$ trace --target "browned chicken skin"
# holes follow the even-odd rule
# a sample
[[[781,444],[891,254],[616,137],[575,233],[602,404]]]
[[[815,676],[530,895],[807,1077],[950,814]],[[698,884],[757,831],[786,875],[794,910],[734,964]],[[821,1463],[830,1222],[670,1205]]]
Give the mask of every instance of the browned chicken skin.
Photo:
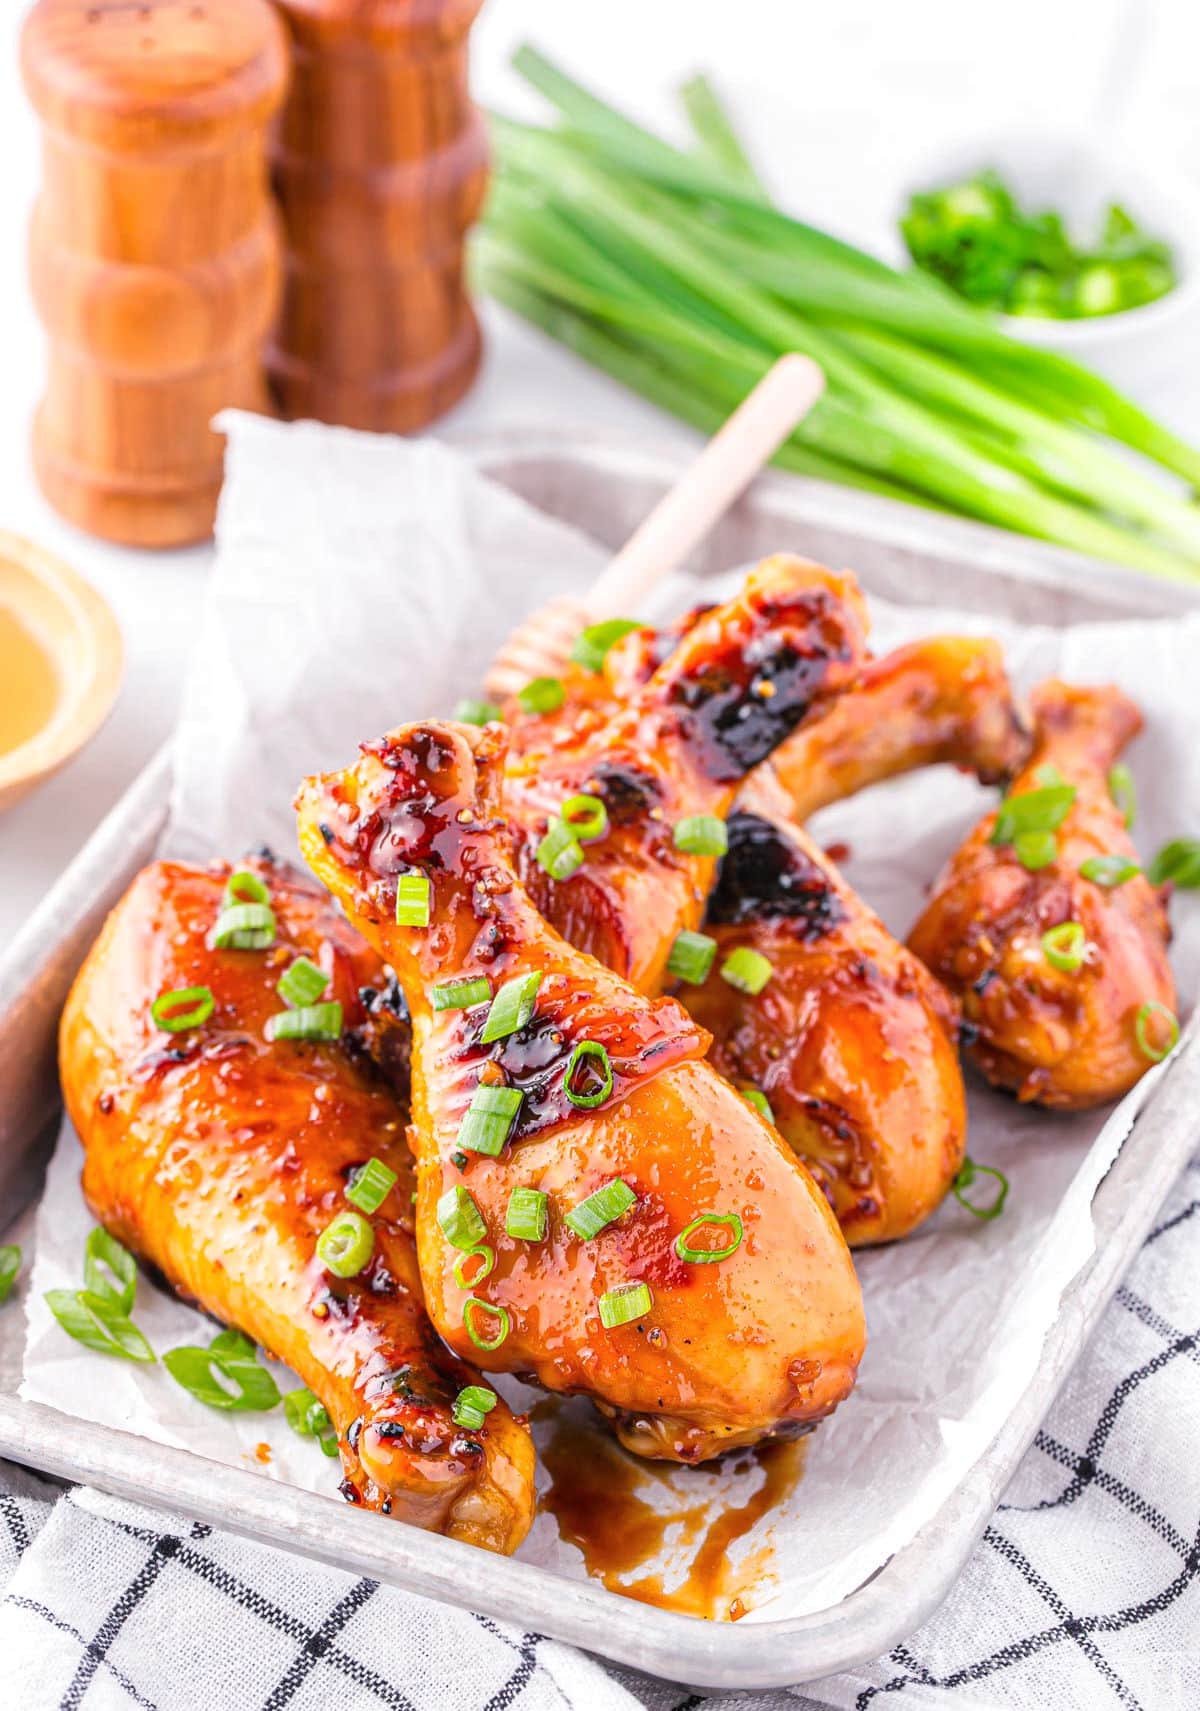
[[[733,600],[703,616],[621,706],[604,717],[611,681],[594,706],[572,707],[554,726],[540,721],[541,747],[523,726],[520,754],[510,760],[504,800],[517,829],[518,873],[542,913],[572,944],[591,953],[644,992],[660,991],[675,934],[698,926],[715,868],[712,857],[683,853],[673,842],[674,827],[686,816],[724,817],[743,778],[821,704],[855,680],[864,655],[865,615],[856,582],[782,554],[759,565]],[[600,797],[608,812],[609,834],[589,848],[587,862],[568,881],[551,880],[536,860],[536,846],[566,800],[579,793]],[[648,631],[627,644],[635,648],[653,647]]]
[[[588,1393],[613,1418],[622,1441],[641,1454],[691,1462],[774,1433],[795,1431],[827,1414],[850,1390],[865,1340],[861,1299],[848,1252],[825,1198],[776,1133],[702,1059],[708,1040],[673,999],[650,1000],[559,937],[540,917],[515,877],[505,823],[497,814],[506,746],[502,730],[430,724],[405,727],[368,746],[350,771],[306,782],[298,802],[304,856],[401,980],[413,1020],[413,1141],[418,1167],[418,1238],[427,1303],[435,1324],[452,1347],[489,1369],[531,1374],[552,1391]],[[434,1010],[434,984],[482,975],[495,993],[507,979],[540,974],[534,1013],[519,1030],[486,1046],[481,1038],[487,1007]],[[459,1127],[478,1089],[503,1087],[524,1095],[496,1157],[462,1146]],[[466,1269],[438,1219],[439,1201],[455,1189],[469,1192],[485,1223],[487,1252]],[[595,1109],[576,1109],[564,1085],[572,1051],[585,1039],[606,1048],[614,1082]],[[594,1190],[619,1178],[637,1195],[635,1204],[588,1241],[567,1225],[566,1215]],[[510,1192],[520,1186],[548,1195],[548,1226],[544,1241],[516,1239],[505,1230]],[[429,927],[395,925],[398,875],[423,874],[431,886]],[[602,1296],[626,1286],[648,1286],[652,1304],[636,1321],[605,1328],[600,1315]],[[690,1259],[677,1245],[700,1214],[723,1221],[693,1232],[693,1244],[730,1252],[718,1261]]]
[[[910,946],[963,1001],[965,1019],[978,1033],[970,1053],[988,1079],[1028,1100],[1067,1109],[1085,1109],[1125,1094],[1150,1065],[1137,1037],[1137,1017],[1147,1002],[1175,1011],[1175,992],[1166,952],[1169,936],[1164,899],[1141,873],[1109,888],[1082,876],[1079,866],[1090,857],[1115,856],[1137,859],[1122,813],[1108,791],[1111,764],[1141,727],[1138,709],[1116,688],[1075,688],[1051,679],[1032,697],[1037,739],[1030,762],[1013,782],[1008,803],[1060,779],[1076,789],[1075,801],[1055,833],[1058,851],[1050,863],[1031,872],[1012,845],[991,842],[998,814],[989,813],[951,858],[909,939]],[[1072,922],[1080,924],[1087,949],[1077,972],[1061,971],[1050,963],[1041,940],[1047,931]],[[1151,1044],[1157,1044],[1156,1017],[1148,1017]]]
[[[348,1025],[360,1019],[359,987],[382,985],[382,966],[312,881],[279,863],[248,862],[270,888],[278,935],[267,951],[212,950],[207,945],[229,870],[158,862],[142,872],[111,916],[74,985],[61,1022],[61,1072],[67,1106],[86,1149],[83,1191],[100,1222],[184,1296],[241,1330],[294,1369],[325,1405],[338,1435],[348,1497],[419,1525],[502,1552],[516,1548],[532,1521],[533,1452],[529,1433],[500,1401],[477,1433],[454,1425],[450,1407],[460,1388],[479,1379],[440,1345],[423,1309],[413,1233],[412,1170],[404,1140],[402,1111],[365,1058],[340,1042],[266,1041],[265,1022],[283,1007],[276,982],[301,953],[332,976],[326,996],[341,1000]],[[350,1174],[374,1155],[399,1178],[374,1219],[376,1251],[365,1273],[345,1281],[326,1271],[315,1255],[316,1238],[345,1203]],[[161,1032],[150,1009],[159,993],[207,985],[217,1001],[211,1020],[188,1032]]]
[[[957,1052],[958,1005],[847,885],[827,857],[791,819],[789,798],[778,783],[760,772],[743,793],[730,823],[730,846],[704,928],[719,946],[711,973],[703,986],[680,989],[690,1013],[716,1038],[711,1061],[736,1083],[757,1086],[771,1106],[776,1125],[822,1185],[852,1247],[903,1237],[932,1212],[944,1197],[963,1160],[966,1130],[965,1095]],[[719,974],[724,958],[741,945],[766,955],[774,973],[757,996],[734,989]]]

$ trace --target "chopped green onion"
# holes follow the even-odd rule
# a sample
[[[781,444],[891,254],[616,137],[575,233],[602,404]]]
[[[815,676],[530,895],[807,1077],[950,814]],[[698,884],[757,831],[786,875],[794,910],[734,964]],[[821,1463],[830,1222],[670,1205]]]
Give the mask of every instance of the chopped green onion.
[[[169,991],[159,995],[152,1003],[151,1014],[154,1023],[160,1030],[170,1033],[185,1031],[200,1026],[212,1016],[215,1006],[214,994],[206,985]]]
[[[999,808],[989,842],[995,846],[1014,844],[1024,835],[1032,833],[1049,833],[1055,831],[1067,817],[1076,798],[1075,786],[1065,783],[1045,785],[1004,799]]]
[[[1138,1045],[1144,1056],[1154,1063],[1162,1062],[1174,1049],[1180,1039],[1180,1024],[1174,1013],[1165,1005],[1157,1001],[1150,1001],[1140,1006],[1135,1019],[1135,1032]],[[1148,1025],[1155,1018],[1161,1019],[1166,1029],[1166,1040],[1160,1047],[1149,1040]]]
[[[1131,770],[1125,763],[1115,763],[1108,773],[1108,788],[1111,799],[1122,812],[1126,828],[1131,829],[1135,822],[1137,805],[1136,786]]]
[[[609,1225],[615,1222],[636,1203],[637,1196],[622,1179],[616,1178],[596,1189],[565,1215],[565,1223],[583,1241],[590,1241]]]
[[[1160,849],[1151,862],[1148,877],[1153,884],[1160,885],[1168,881],[1178,888],[1189,889],[1200,887],[1200,840],[1181,838],[1170,841]]]
[[[343,1007],[340,1001],[327,1001],[317,1004],[279,1012],[268,1018],[265,1029],[266,1038],[271,1041],[281,1040],[332,1041],[340,1039],[343,1028]]]
[[[101,1227],[97,1226],[90,1232],[85,1244],[84,1281],[85,1290],[111,1304],[119,1313],[128,1316],[133,1306],[136,1290],[137,1268],[133,1255]]]
[[[425,874],[407,873],[397,877],[395,919],[397,924],[408,926],[425,927],[429,926],[431,906],[430,902],[431,890],[429,878]]]
[[[1105,888],[1115,888],[1142,872],[1139,864],[1121,855],[1103,855],[1086,858],[1080,865],[1080,874],[1086,879]]]
[[[376,1157],[372,1157],[355,1174],[346,1191],[346,1199],[362,1213],[371,1214],[377,1212],[398,1179],[397,1173]]]
[[[606,807],[602,799],[594,795],[580,793],[569,797],[562,806],[559,816],[579,842],[595,841],[605,836],[609,825]]]
[[[599,1300],[599,1312],[602,1325],[607,1329],[617,1328],[646,1316],[652,1310],[653,1298],[649,1287],[644,1281],[620,1285],[604,1292]]]
[[[578,1108],[593,1109],[603,1104],[613,1090],[614,1080],[609,1054],[602,1044],[591,1040],[584,1040],[577,1043],[570,1054],[564,1076],[564,1087],[568,1100]],[[582,1063],[587,1065],[586,1073],[599,1073],[600,1083],[590,1091],[579,1091],[573,1084],[575,1073]],[[595,1060],[594,1067],[587,1060]]]
[[[143,1363],[153,1363],[156,1357],[144,1335],[109,1297],[97,1295],[87,1290],[56,1289],[46,1292],[45,1299],[59,1325],[78,1342],[96,1351]]]
[[[463,1150],[491,1156],[499,1156],[515,1123],[523,1098],[520,1089],[485,1084],[477,1087],[458,1131],[457,1146]]]
[[[490,1389],[479,1385],[468,1385],[459,1392],[454,1401],[451,1412],[454,1423],[465,1429],[478,1430],[482,1428],[486,1415],[494,1409],[498,1400],[496,1393]]]
[[[1035,770],[1034,777],[1038,786],[1063,785],[1067,782],[1058,767],[1051,763],[1044,763]]]
[[[20,1270],[22,1255],[20,1247],[15,1244],[2,1244],[0,1248],[0,1304],[9,1297]]]
[[[470,1008],[489,999],[491,995],[490,983],[486,977],[477,977],[435,985],[431,991],[434,1011],[461,1010]]]
[[[704,1213],[692,1220],[675,1240],[674,1249],[679,1258],[690,1263],[716,1263],[732,1255],[740,1246],[744,1238],[743,1223],[738,1213]],[[701,1229],[713,1227],[729,1231],[725,1246],[715,1248],[707,1246],[696,1247],[689,1239]]]
[[[480,1038],[482,1044],[489,1044],[516,1033],[527,1024],[534,1014],[536,999],[543,977],[540,971],[511,978],[502,985],[491,1003]]]
[[[711,970],[717,949],[717,941],[702,933],[685,930],[679,933],[674,940],[667,963],[667,973],[671,976],[693,985],[703,984]]]
[[[506,1307],[490,1303],[471,1294],[463,1305],[463,1324],[473,1344],[483,1352],[491,1352],[499,1348],[507,1339],[511,1330],[511,1315]],[[496,1322],[496,1331],[490,1336],[485,1336],[483,1329],[476,1324],[477,1319],[486,1319],[490,1315]]]
[[[516,1240],[540,1242],[546,1238],[548,1220],[548,1195],[540,1190],[520,1186],[512,1189],[506,1211],[505,1230],[507,1235]]]
[[[467,698],[459,701],[454,708],[453,718],[459,722],[481,726],[501,719],[502,715],[500,707],[488,700]]]
[[[280,1393],[273,1377],[258,1361],[255,1345],[239,1331],[227,1330],[215,1337],[207,1349],[194,1346],[177,1347],[164,1354],[163,1364],[172,1377],[195,1398],[215,1410],[238,1412],[264,1412],[272,1409],[280,1402]]]
[[[462,1184],[453,1184],[439,1199],[436,1210],[437,1221],[449,1243],[460,1250],[468,1251],[480,1244],[486,1234],[486,1223],[473,1197]]]
[[[543,869],[554,879],[560,881],[568,879],[582,864],[585,858],[583,850],[573,831],[565,821],[559,819],[552,824],[537,846],[536,859]]]
[[[626,635],[641,627],[637,621],[616,618],[603,621],[587,627],[577,637],[570,654],[570,660],[595,673],[601,672],[607,654],[614,645]]]
[[[990,1221],[1000,1216],[1004,1208],[1010,1186],[1007,1177],[997,1169],[977,1164],[968,1157],[963,1162],[951,1186],[951,1190],[956,1199],[980,1221]],[[992,1177],[1000,1185],[992,1200],[981,1205],[969,1198],[965,1191],[980,1177]]]
[[[277,984],[277,989],[286,1004],[297,1009],[309,1006],[319,1000],[329,985],[331,978],[305,956],[299,956],[288,968]]]
[[[337,1215],[321,1233],[316,1244],[317,1257],[323,1266],[337,1277],[346,1279],[359,1275],[368,1264],[374,1251],[375,1239],[373,1227],[358,1212],[344,1211]]]
[[[243,869],[232,872],[224,888],[222,907],[226,908],[246,904],[269,905],[271,900],[269,889],[261,878],[250,870]]]
[[[452,1273],[456,1285],[462,1289],[471,1290],[489,1276],[495,1266],[496,1256],[493,1248],[487,1244],[481,1244],[459,1254],[454,1263]],[[468,1278],[466,1267],[471,1260],[481,1260],[480,1268]]]
[[[1018,834],[1012,845],[1013,851],[1021,865],[1028,871],[1038,871],[1054,863],[1058,853],[1058,846],[1055,834],[1050,831],[1029,831]]]
[[[565,697],[564,685],[558,677],[544,676],[532,680],[518,693],[518,700],[523,711],[530,715],[547,714],[557,711],[562,705]]]
[[[1082,967],[1086,957],[1088,947],[1083,926],[1076,921],[1066,921],[1044,932],[1041,938],[1041,947],[1048,963],[1056,970],[1066,973],[1076,973]]]
[[[283,1398],[285,1417],[289,1425],[298,1436],[315,1438],[325,1456],[333,1458],[338,1455],[338,1438],[326,1409],[310,1390],[303,1388],[286,1393]]]
[[[219,949],[256,950],[266,948],[274,942],[276,931],[275,917],[271,908],[263,904],[237,904],[222,908],[209,939],[210,948]]]
[[[673,833],[674,846],[684,853],[708,857],[717,857],[726,854],[728,846],[728,831],[724,821],[713,815],[686,816],[676,823]]]
[[[766,1120],[770,1123],[774,1124],[774,1116],[772,1108],[767,1098],[757,1087],[747,1086],[739,1089],[742,1098]]]
[[[752,995],[760,994],[772,977],[773,968],[768,958],[761,953],[747,946],[738,946],[723,962],[720,969],[720,977],[729,985],[742,992]]]

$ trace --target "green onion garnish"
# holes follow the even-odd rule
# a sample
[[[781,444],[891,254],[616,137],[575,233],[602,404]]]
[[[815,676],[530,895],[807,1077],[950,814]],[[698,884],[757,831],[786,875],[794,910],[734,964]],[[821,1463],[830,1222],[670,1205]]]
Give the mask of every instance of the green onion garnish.
[[[194,1397],[210,1407],[227,1412],[264,1412],[274,1408],[280,1401],[280,1393],[273,1377],[258,1361],[255,1344],[241,1332],[231,1329],[219,1333],[206,1348],[183,1346],[168,1351],[163,1357],[163,1364],[173,1378]]]
[[[466,698],[459,701],[454,708],[453,717],[456,721],[481,726],[501,719],[501,710],[499,706],[487,700]]]
[[[770,1123],[774,1124],[774,1117],[772,1107],[764,1094],[758,1088],[751,1086],[746,1086],[739,1089],[742,1098],[766,1120]]]
[[[373,1256],[375,1239],[373,1227],[358,1212],[344,1211],[337,1215],[321,1233],[316,1244],[317,1257],[326,1269],[341,1278],[350,1278],[360,1274]]]
[[[539,971],[511,978],[502,985],[493,999],[485,1021],[481,1037],[481,1044],[489,1044],[517,1032],[527,1024],[534,1014],[537,994],[543,978]]]
[[[1019,862],[1029,871],[1038,871],[1052,864],[1057,859],[1058,849],[1056,835],[1050,831],[1030,831],[1021,833],[1013,841],[1012,848]]]
[[[499,1156],[515,1123],[523,1098],[520,1090],[505,1086],[481,1085],[476,1088],[457,1135],[457,1145],[460,1149],[490,1156]]]
[[[713,815],[686,816],[676,823],[673,833],[675,847],[684,853],[710,857],[723,856],[728,850],[728,831],[724,821]]]
[[[720,969],[720,977],[736,989],[750,995],[758,995],[772,978],[773,969],[769,959],[759,952],[747,946],[738,946],[723,962]]]
[[[1152,884],[1159,885],[1169,881],[1179,889],[1192,889],[1200,887],[1200,840],[1181,838],[1170,841],[1157,852],[1150,865],[1148,876]]]
[[[1140,864],[1120,855],[1103,855],[1088,858],[1080,864],[1080,873],[1084,878],[1105,888],[1113,888],[1124,883],[1141,872]]]
[[[1135,822],[1137,805],[1136,787],[1130,767],[1123,763],[1117,763],[1110,770],[1108,776],[1108,788],[1111,799],[1122,812],[1126,829],[1132,828]]]
[[[268,1019],[265,1029],[266,1038],[271,1041],[280,1040],[332,1041],[340,1038],[343,1030],[343,1008],[340,1001],[328,1001],[276,1013]]]
[[[692,1220],[675,1240],[674,1249],[679,1258],[690,1263],[716,1263],[732,1255],[741,1246],[744,1236],[742,1220],[736,1212],[723,1213],[704,1213]],[[701,1230],[710,1227],[728,1231],[728,1237],[723,1247],[695,1246],[689,1239]]]
[[[366,1214],[373,1214],[378,1210],[398,1179],[396,1173],[376,1157],[372,1157],[354,1175],[346,1191],[346,1199],[360,1211]]]
[[[1025,834],[1054,832],[1067,817],[1076,798],[1076,788],[1066,782],[1045,785],[1004,799],[999,808],[989,842],[996,846],[1014,844]]]
[[[22,1255],[20,1247],[15,1244],[2,1244],[0,1248],[0,1303],[4,1302],[10,1294],[20,1270]]]
[[[133,1307],[136,1289],[137,1267],[133,1256],[103,1228],[97,1226],[90,1232],[85,1244],[84,1287],[91,1294],[107,1301],[121,1314],[128,1315]]]
[[[644,1281],[620,1285],[603,1293],[599,1302],[599,1312],[602,1325],[607,1329],[617,1328],[646,1316],[652,1310],[653,1298],[649,1287]]]
[[[486,1415],[494,1409],[498,1400],[496,1393],[490,1389],[479,1385],[468,1385],[459,1392],[454,1401],[451,1412],[454,1423],[465,1429],[478,1430],[483,1427]]]
[[[425,874],[408,873],[399,876],[397,880],[395,919],[397,924],[418,927],[428,927],[430,919],[430,897],[431,891],[429,878]]]
[[[301,955],[288,968],[277,984],[277,989],[284,1002],[291,1007],[302,1008],[315,1004],[326,990],[331,978],[306,957]]]
[[[679,933],[674,940],[667,963],[667,973],[671,976],[693,985],[703,984],[711,970],[717,949],[716,941],[704,934],[686,930]]]
[[[301,1388],[285,1394],[283,1398],[285,1418],[292,1429],[298,1436],[315,1438],[325,1456],[333,1458],[338,1454],[337,1434],[323,1405],[310,1390]]]
[[[271,908],[263,903],[229,905],[221,910],[209,939],[210,948],[219,949],[256,950],[266,948],[274,942],[276,930],[275,916]]]
[[[222,907],[226,908],[244,904],[269,904],[271,900],[269,889],[261,878],[251,870],[235,870],[229,877],[224,888]]]
[[[212,1016],[215,1006],[215,1000],[210,988],[205,985],[183,989],[176,989],[159,995],[151,1004],[151,1016],[156,1026],[162,1031],[173,1033],[189,1030],[200,1026]]]
[[[578,1108],[593,1109],[601,1105],[613,1091],[614,1079],[609,1054],[602,1044],[588,1039],[576,1044],[569,1057],[564,1076],[564,1087],[568,1100]],[[589,1091],[578,1090],[574,1084],[575,1073],[581,1064],[586,1066],[585,1075],[599,1074],[600,1082]]]
[[[518,693],[518,701],[523,711],[532,715],[552,713],[562,706],[565,696],[564,684],[558,677],[544,676],[532,680]]]
[[[496,1256],[493,1248],[485,1243],[460,1253],[455,1260],[452,1271],[455,1284],[462,1289],[471,1290],[489,1276],[495,1265]],[[468,1278],[467,1273],[467,1266],[473,1259],[481,1262],[478,1269]]]
[[[1176,1016],[1167,1006],[1157,1001],[1148,1001],[1138,1009],[1135,1020],[1135,1032],[1138,1045],[1144,1056],[1154,1063],[1162,1062],[1174,1049],[1180,1039],[1180,1025]],[[1159,1046],[1150,1041],[1147,1027],[1155,1018],[1159,1019],[1166,1027],[1166,1040]]]
[[[641,627],[636,621],[618,618],[603,621],[587,627],[577,637],[570,654],[570,660],[593,672],[600,672],[603,668],[605,658],[612,646],[626,635]]]
[[[495,1351],[506,1341],[511,1329],[511,1317],[507,1308],[501,1305],[495,1305],[471,1294],[463,1305],[463,1323],[469,1337],[476,1347],[485,1352]],[[496,1322],[496,1331],[490,1336],[485,1336],[483,1329],[475,1321],[491,1316]]]
[[[540,1242],[546,1238],[548,1220],[548,1196],[544,1191],[526,1187],[516,1187],[511,1192],[506,1212],[505,1229],[507,1235],[516,1240]]]
[[[1083,966],[1088,948],[1083,925],[1074,921],[1066,921],[1044,932],[1041,938],[1041,947],[1048,963],[1056,970],[1066,973],[1076,973]]]
[[[600,1186],[565,1215],[565,1222],[581,1240],[590,1241],[604,1229],[618,1219],[636,1203],[637,1196],[622,1179],[616,1178]]]
[[[1036,769],[1034,775],[1035,781],[1039,786],[1054,785],[1062,785],[1067,782],[1057,766],[1051,763],[1044,763]]]
[[[454,1184],[439,1198],[436,1210],[437,1221],[449,1244],[463,1251],[468,1251],[480,1244],[486,1234],[486,1223],[473,1197],[467,1189],[460,1184]]]
[[[977,1164],[967,1156],[963,1162],[951,1186],[951,1190],[955,1197],[969,1212],[982,1221],[990,1221],[1001,1216],[1010,1187],[1007,1177],[997,1169]],[[966,1191],[978,1177],[992,1177],[999,1185],[994,1199],[981,1205],[967,1197]]]
[[[579,842],[595,841],[605,836],[608,830],[608,819],[606,807],[602,799],[594,795],[580,793],[569,797],[562,806],[559,816]]]
[[[56,1289],[46,1292],[45,1299],[59,1325],[78,1342],[96,1351],[143,1363],[152,1363],[157,1359],[144,1335],[110,1298],[85,1290]]]
[[[536,859],[543,869],[555,880],[566,880],[581,866],[585,858],[581,845],[569,825],[560,819],[552,824],[537,846]]]
[[[430,991],[434,1011],[463,1010],[488,1000],[491,995],[490,983],[486,977],[477,977],[435,985]]]

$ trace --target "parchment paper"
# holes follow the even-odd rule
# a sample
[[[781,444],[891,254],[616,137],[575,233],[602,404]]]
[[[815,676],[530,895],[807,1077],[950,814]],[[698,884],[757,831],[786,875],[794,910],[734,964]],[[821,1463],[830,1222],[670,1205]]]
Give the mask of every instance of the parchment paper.
[[[584,586],[604,560],[597,546],[479,477],[457,454],[433,442],[407,443],[303,424],[288,427],[233,414],[218,553],[179,728],[168,852],[190,859],[236,854],[262,841],[294,854],[291,796],[302,773],[350,760],[358,742],[403,719],[449,712],[458,696],[475,692],[486,662],[519,617],[553,594]],[[1063,1290],[1094,1249],[1090,1200],[1161,1069],[1114,1112],[1052,1117],[971,1085],[969,1152],[1004,1170],[1013,1184],[1005,1216],[983,1225],[951,1202],[904,1244],[858,1256],[871,1335],[856,1393],[811,1439],[803,1482],[733,1550],[748,1561],[772,1545],[772,1570],[745,1594],[751,1619],[819,1610],[849,1593],[914,1534],[985,1449],[1033,1373]],[[57,1328],[42,1300],[44,1290],[82,1283],[82,1243],[92,1223],[79,1193],[80,1144],[65,1127],[40,1209],[22,1396],[323,1492],[336,1489],[338,1465],[290,1434],[281,1415],[215,1415],[174,1385],[161,1366],[146,1368],[87,1353]],[[1021,688],[1055,672],[1077,682],[1119,682],[1143,707],[1148,727],[1127,756],[1139,783],[1138,841],[1145,856],[1200,818],[1200,749],[1195,740],[1200,617],[1054,630],[872,602],[876,651],[921,634],[953,630],[997,635]],[[846,874],[901,936],[913,921],[929,881],[993,795],[942,767],[882,786],[817,818],[817,837],[850,845]],[[208,1340],[212,1326],[140,1278],[135,1316],[156,1350]],[[667,1505],[710,1489],[715,1506],[754,1485],[755,1473],[683,1471],[646,1487],[646,1501]],[[1192,995],[1200,978],[1200,905],[1176,898],[1174,965],[1181,992]],[[570,1576],[583,1574],[581,1558],[542,1514],[520,1554]],[[651,616],[692,603],[697,587],[679,578]],[[667,1562],[667,1584],[686,1564]]]

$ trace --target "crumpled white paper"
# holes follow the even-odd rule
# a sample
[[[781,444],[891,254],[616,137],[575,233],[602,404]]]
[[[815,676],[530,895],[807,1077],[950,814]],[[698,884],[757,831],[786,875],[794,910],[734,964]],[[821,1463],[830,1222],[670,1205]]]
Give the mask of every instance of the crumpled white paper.
[[[348,761],[359,742],[403,719],[450,711],[459,695],[473,693],[495,648],[522,615],[556,593],[584,588],[605,557],[595,545],[486,481],[448,448],[233,415],[217,560],[179,728],[168,852],[190,859],[236,853],[263,840],[294,854],[291,796],[302,773]],[[754,1614],[793,1615],[824,1608],[859,1586],[934,1513],[991,1441],[1035,1370],[1063,1290],[1094,1250],[1090,1200],[1157,1076],[1154,1071],[1115,1112],[1052,1117],[972,1085],[970,1154],[1007,1173],[1013,1186],[1004,1217],[982,1225],[950,1201],[914,1238],[858,1257],[872,1337],[856,1393],[812,1438],[800,1486],[734,1548],[738,1561],[772,1545],[772,1570],[746,1599]],[[89,1217],[79,1192],[80,1144],[65,1128],[40,1207],[22,1396],[311,1488],[333,1491],[338,1466],[289,1433],[281,1414],[218,1416],[194,1401],[164,1373],[86,1353],[57,1328],[41,1298],[46,1288],[79,1286]],[[876,651],[936,630],[996,634],[1022,689],[1053,672],[1079,682],[1117,681],[1143,706],[1147,727],[1128,755],[1139,785],[1138,843],[1147,856],[1170,836],[1193,831],[1200,806],[1200,750],[1194,734],[1200,617],[1050,630],[941,610],[916,612],[872,601]],[[927,884],[993,795],[942,767],[882,786],[817,817],[817,838],[850,845],[846,875],[901,936],[918,913]],[[157,1350],[210,1339],[211,1325],[140,1278],[135,1316]],[[1174,964],[1181,993],[1193,994],[1200,979],[1200,902],[1176,899]],[[646,1488],[647,1502],[670,1505],[703,1484],[715,1497],[745,1496],[746,1474],[681,1471]],[[520,1554],[573,1578],[584,1573],[580,1557],[542,1514]],[[678,578],[657,607],[679,611],[696,599],[696,586]],[[667,1563],[667,1585],[687,1565]]]

